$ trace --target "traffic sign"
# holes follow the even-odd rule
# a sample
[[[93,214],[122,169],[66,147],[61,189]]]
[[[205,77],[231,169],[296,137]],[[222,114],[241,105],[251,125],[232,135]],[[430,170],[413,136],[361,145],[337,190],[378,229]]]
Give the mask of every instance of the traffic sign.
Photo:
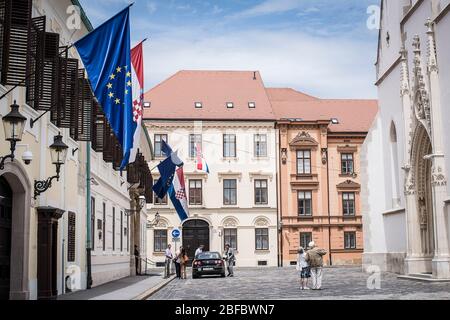
[[[179,238],[181,234],[180,230],[178,229],[173,229],[171,235],[172,233],[172,237],[175,238]]]

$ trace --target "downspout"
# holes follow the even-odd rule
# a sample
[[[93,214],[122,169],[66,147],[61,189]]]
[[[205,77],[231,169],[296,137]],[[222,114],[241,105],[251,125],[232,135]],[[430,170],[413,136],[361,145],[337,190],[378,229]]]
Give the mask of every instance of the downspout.
[[[281,163],[280,159],[281,147],[281,136],[278,131],[278,145],[279,143],[278,152],[278,170],[277,177],[279,176],[280,183],[279,184],[279,189],[277,186],[277,193],[280,192],[279,193],[279,198],[277,194],[277,204],[279,207],[277,211],[278,219],[277,223],[279,232],[278,236],[279,248],[280,252],[279,253],[279,267],[283,267],[283,233],[282,227],[283,229],[282,218],[282,194],[281,173]]]
[[[92,220],[91,213],[91,142],[87,142],[86,145],[87,150],[86,155],[87,156],[86,163],[86,255],[87,277],[87,289],[91,289],[92,285],[92,275],[91,256],[92,246],[91,239],[92,235],[91,228],[92,228],[91,224]]]
[[[326,153],[327,163],[327,195],[328,223],[328,236],[329,256],[329,260],[330,266],[332,266],[331,239],[331,219],[330,200],[330,188],[329,169],[329,164],[328,147],[328,143],[327,145]]]

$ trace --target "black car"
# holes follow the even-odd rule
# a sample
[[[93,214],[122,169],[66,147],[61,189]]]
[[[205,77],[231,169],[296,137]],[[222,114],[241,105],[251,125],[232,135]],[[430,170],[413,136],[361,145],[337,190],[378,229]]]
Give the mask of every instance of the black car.
[[[220,275],[221,277],[225,277],[225,264],[223,259],[220,254],[221,253],[215,252],[202,252],[194,259],[192,267],[192,275],[194,279],[199,277],[203,275]]]

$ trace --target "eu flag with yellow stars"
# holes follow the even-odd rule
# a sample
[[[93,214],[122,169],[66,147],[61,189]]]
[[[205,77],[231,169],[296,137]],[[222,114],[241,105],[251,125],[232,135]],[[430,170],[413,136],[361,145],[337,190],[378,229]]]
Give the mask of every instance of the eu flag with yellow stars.
[[[123,149],[123,160],[121,166],[122,170],[128,163],[130,152],[133,146],[133,139],[137,126],[133,118],[132,93],[132,68],[131,63],[129,7],[122,11],[81,39],[74,44],[84,65],[94,94],[102,108],[105,115]]]

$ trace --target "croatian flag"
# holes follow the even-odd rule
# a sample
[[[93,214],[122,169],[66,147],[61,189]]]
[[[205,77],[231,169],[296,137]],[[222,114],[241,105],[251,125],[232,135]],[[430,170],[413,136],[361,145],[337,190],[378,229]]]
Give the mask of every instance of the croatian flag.
[[[133,121],[136,123],[137,127],[133,137],[133,146],[130,152],[130,157],[129,162],[132,163],[135,161],[136,155],[140,145],[140,139],[142,120],[143,117],[144,81],[143,48],[143,42],[139,44],[131,50],[131,61],[132,69],[131,67],[132,83],[132,95]]]
[[[171,200],[180,218],[181,222],[185,221],[189,217],[189,213],[188,209],[186,192],[184,179],[183,166],[177,169],[173,178],[172,184],[168,192]]]
[[[209,174],[210,173],[209,168],[204,158],[203,157],[202,151],[199,144],[196,144],[197,162],[197,170],[205,172]]]

